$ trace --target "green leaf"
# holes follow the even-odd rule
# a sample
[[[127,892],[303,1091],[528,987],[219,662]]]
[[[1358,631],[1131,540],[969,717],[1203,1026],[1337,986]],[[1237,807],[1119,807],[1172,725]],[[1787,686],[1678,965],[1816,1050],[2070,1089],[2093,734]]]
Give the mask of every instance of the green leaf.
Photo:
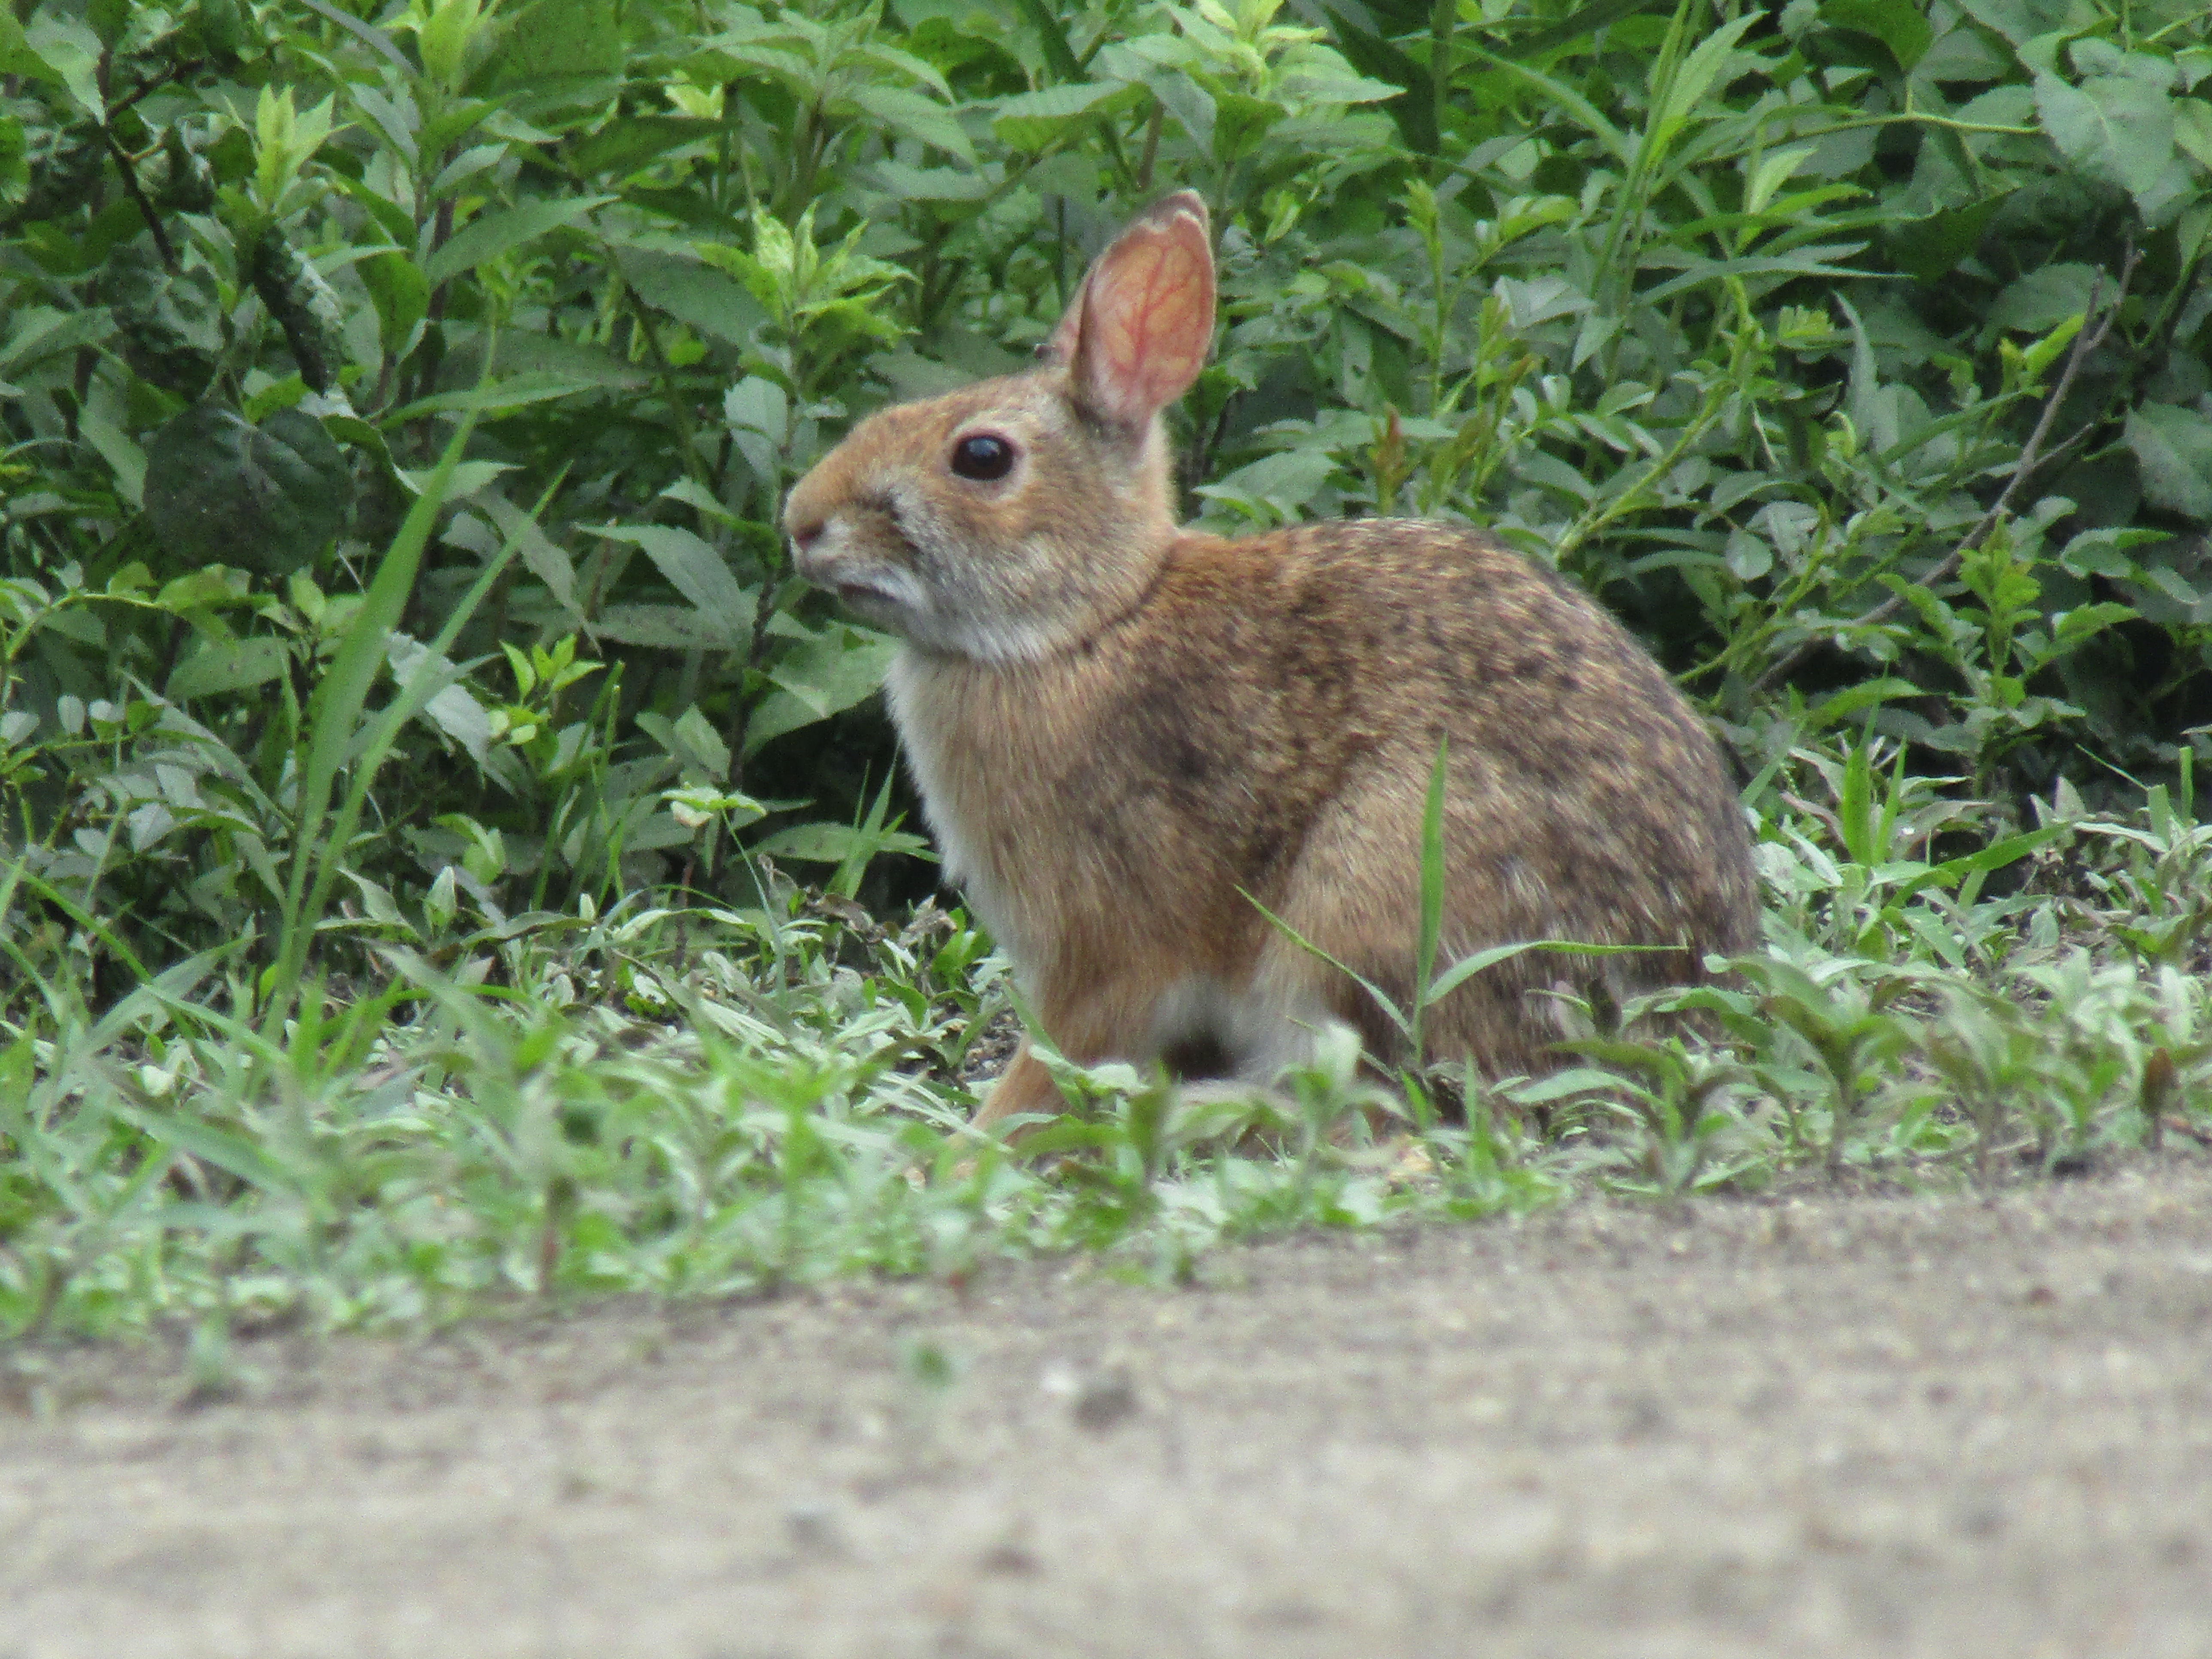
[[[28,65],[21,71],[64,86],[85,113],[98,120],[105,118],[106,102],[100,86],[101,64],[105,53],[95,33],[82,17],[67,16],[53,7],[36,9],[23,28],[24,46],[35,67]]]
[[[1410,1040],[1413,1034],[1413,1024],[1379,987],[1304,937],[1240,886],[1238,892],[1267,921],[1291,942],[1358,985],[1400,1033]],[[1431,988],[1432,1001],[1443,994]]]
[[[741,648],[750,641],[753,617],[753,600],[738,584],[720,555],[694,532],[676,526],[603,526],[593,528],[591,533],[635,545],[644,551],[671,584],[692,604],[708,629],[729,648]]]
[[[894,131],[973,164],[975,157],[968,137],[949,111],[943,106],[916,92],[884,85],[865,85],[853,88],[848,95],[850,103]]]
[[[709,617],[696,609],[684,606],[647,605],[623,605],[606,607],[590,624],[595,636],[624,644],[667,650],[742,650],[749,643],[750,633],[739,636],[724,619]]]
[[[1607,152],[1623,167],[1632,167],[1636,161],[1636,145],[1585,97],[1562,82],[1527,66],[1474,47],[1472,53],[1488,64],[1531,84],[1561,111],[1601,143]]]
[[[1985,231],[2010,192],[2006,191],[1961,208],[1935,213],[1921,219],[1893,222],[1885,233],[1884,242],[1893,261],[1921,283],[1932,283],[1948,274],[1978,246]]]
[[[280,577],[310,562],[331,543],[344,523],[352,501],[351,475],[343,454],[316,420],[295,410],[279,410],[258,428],[219,405],[203,403],[163,425],[148,446],[143,505],[156,534],[171,551],[186,562],[246,565]]]
[[[754,848],[763,854],[810,862],[840,864],[859,854],[892,853],[926,856],[928,846],[920,837],[903,832],[818,821],[791,827],[765,837]]]
[[[605,173],[621,179],[661,155],[684,144],[711,140],[724,129],[718,122],[689,117],[634,114],[606,124],[580,141],[566,153],[565,163],[576,177],[586,178]]]
[[[592,210],[617,198],[608,194],[536,200],[513,208],[488,213],[471,222],[428,258],[422,272],[433,289],[453,277],[551,230],[574,225]]]
[[[2124,441],[2136,458],[2146,495],[2157,504],[2196,520],[2212,520],[2212,420],[2191,409],[2166,404],[2145,404],[2128,414]]]
[[[1445,884],[1444,810],[1449,761],[1449,736],[1440,739],[1425,801],[1420,847],[1419,915],[1417,944],[1414,1012],[1416,1029],[1419,1029],[1422,1013],[1431,1001],[1430,989],[1441,937]],[[1425,1058],[1417,1054],[1416,1063]]]
[[[1499,963],[1528,952],[1603,956],[1646,954],[1661,951],[1681,952],[1681,946],[1592,944],[1559,940],[1536,940],[1492,946],[1468,954],[1436,980],[1430,991],[1431,1002],[1439,1001],[1474,975]]]
[[[535,114],[569,104],[601,101],[617,89],[625,63],[619,0],[537,0],[503,15],[494,89],[521,95],[514,106]]]
[[[653,711],[641,711],[636,721],[689,774],[702,775],[716,783],[726,782],[730,775],[731,756],[727,744],[695,704],[673,722]]]
[[[2040,335],[2063,325],[2068,319],[2086,315],[2100,273],[2093,267],[2077,262],[2049,264],[2020,277],[2006,286],[1988,307],[1986,325],[1992,330],[2029,331]]]
[[[1437,149],[1437,113],[1431,98],[1406,90],[1430,82],[1426,70],[1397,46],[1334,8],[1324,8],[1335,46],[1350,64],[1364,76],[1397,89],[1386,107],[1409,149],[1421,155],[1435,155]],[[1614,3],[1640,4],[1643,0],[1614,0]],[[1523,49],[1523,56],[1536,55]]]
[[[1763,21],[1763,14],[1753,9],[1735,18],[1711,32],[1685,59],[1673,85],[1667,89],[1666,102],[1652,121],[1649,140],[1655,152],[1662,153],[1671,147],[1675,135],[1696,112],[1744,33]]]
[[[356,262],[356,269],[374,304],[378,317],[380,344],[387,357],[397,358],[410,348],[416,326],[427,318],[431,284],[421,269],[404,253],[396,250],[371,255]]]
[[[1127,83],[1102,82],[1058,86],[998,100],[991,129],[1000,142],[1017,150],[1031,153],[1043,149],[1073,126],[1133,107],[1145,97],[1143,87]]]
[[[704,335],[741,346],[749,344],[758,327],[769,319],[769,313],[744,286],[715,267],[696,258],[661,252],[623,248],[617,258],[625,280],[646,302]]]
[[[514,470],[514,463],[481,461],[458,462],[448,473],[445,485],[446,499],[452,500],[465,498],[490,485],[506,472]],[[428,489],[436,474],[434,470],[395,468],[396,476],[408,489],[419,495]]]
[[[310,947],[370,785],[403,721],[415,707],[409,687],[378,715],[360,747],[367,696],[386,659],[389,632],[400,620],[453,472],[471,431],[465,417],[387,547],[315,693],[295,799],[293,844],[280,928],[278,957],[270,983],[264,1018],[267,1034],[281,1033],[305,969]],[[441,652],[506,561],[489,560],[470,594],[451,610],[434,649]],[[353,781],[335,816],[325,821],[338,778],[350,766]]]
[[[58,83],[60,77],[41,57],[31,49],[21,25],[12,9],[0,8],[0,76],[18,76]]]
[[[55,356],[101,342],[115,331],[115,319],[105,307],[64,312],[34,307],[24,312],[3,342],[0,342],[0,373],[19,372]]]
[[[464,410],[492,416],[536,404],[599,389],[592,382],[556,372],[538,371],[510,376],[477,386],[441,392],[386,412],[379,422],[386,429],[428,414]]]
[[[1871,36],[1882,43],[1902,70],[1910,72],[1925,54],[1936,36],[1921,5],[1911,0],[1826,0],[1820,9],[1821,19],[1833,27]]]
[[[1078,80],[1083,71],[1063,25],[1047,0],[1016,0],[1021,14],[1036,33],[1048,67],[1054,76],[1064,82]]]
[[[2101,602],[2087,605],[2060,614],[2054,618],[2054,640],[2058,646],[2070,649],[2085,640],[2116,624],[2136,618],[2138,614],[2132,606],[2115,602]]]
[[[2172,155],[2174,131],[2172,101],[2166,94],[2130,75],[2094,76],[2077,89],[2051,74],[2039,74],[2034,82],[2037,107],[2045,131],[2065,157],[2084,171],[2127,191],[2141,203],[2148,196]]]
[[[176,701],[240,690],[273,680],[286,672],[291,655],[284,641],[265,635],[242,639],[204,641],[198,651],[183,659],[170,675],[164,687],[164,695]]]
[[[896,640],[857,628],[836,627],[787,654],[769,675],[777,688],[750,715],[744,735],[744,750],[748,757],[773,738],[825,719],[861,702],[878,690],[898,647]]]
[[[2040,848],[2071,832],[2071,826],[2063,823],[2055,823],[2002,838],[1971,853],[1927,869],[1923,874],[1901,885],[1900,893],[1905,896],[1929,887],[1949,889],[1972,874],[1984,874],[2010,866]]]
[[[2175,142],[2208,173],[2212,173],[2212,105],[2195,97],[2174,100]]]

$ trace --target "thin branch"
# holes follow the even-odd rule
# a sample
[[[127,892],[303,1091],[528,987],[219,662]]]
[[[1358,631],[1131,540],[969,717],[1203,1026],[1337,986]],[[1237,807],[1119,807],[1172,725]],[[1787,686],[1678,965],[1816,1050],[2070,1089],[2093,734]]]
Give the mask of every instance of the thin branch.
[[[171,66],[142,83],[123,97],[107,106],[106,116],[110,121],[151,94],[197,72],[206,66],[207,59],[193,58]]]
[[[151,233],[165,269],[173,274],[179,269],[176,253],[161,224],[158,214],[143,191],[131,158],[110,128],[103,125],[100,131],[117,166],[123,185]]]
[[[1997,500],[1944,559],[1916,580],[1916,586],[1931,588],[1950,579],[1966,556],[1978,548],[2005,518],[2016,495],[2034,474],[2087,436],[2094,422],[2073,434],[2047,457],[2041,448],[2084,361],[2104,343],[2116,321],[2141,255],[2130,240],[2115,294],[2094,330],[2085,325],[2069,349],[2061,375]],[[1752,684],[1754,695],[1769,690],[1784,678],[1820,643],[1818,635],[1803,641],[1768,667]],[[1879,625],[1902,610],[1906,603],[1902,593],[1893,593],[1845,626],[1854,631]],[[2087,314],[2097,315],[2102,276],[2100,272],[2090,293]]]
[[[1158,152],[1164,124],[1164,106],[1156,97],[1147,122],[1137,179],[1138,194],[1149,195],[1152,189]]]

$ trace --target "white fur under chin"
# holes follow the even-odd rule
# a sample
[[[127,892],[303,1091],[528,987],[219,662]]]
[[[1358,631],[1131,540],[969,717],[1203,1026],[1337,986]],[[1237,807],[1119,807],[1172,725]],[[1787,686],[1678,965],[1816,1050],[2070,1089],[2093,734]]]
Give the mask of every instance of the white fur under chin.
[[[841,517],[833,517],[824,526],[819,540],[799,559],[799,573],[818,586],[854,590],[844,596],[847,605],[869,623],[897,633],[915,650],[999,665],[1041,660],[1063,642],[1060,631],[1020,618],[994,618],[965,612],[948,612],[944,599],[915,569],[872,557],[856,548],[851,528]]]
[[[1008,665],[1040,660],[1054,650],[1060,641],[1050,630],[1032,624],[1010,621],[992,622],[969,617],[949,617],[922,612],[911,615],[901,623],[901,631],[911,645],[925,652],[997,665]]]
[[[946,757],[950,737],[927,683],[936,666],[928,653],[909,642],[894,656],[884,685],[908,763],[922,799],[925,817],[939,844],[945,881],[961,888],[971,910],[1018,965],[1029,956],[1018,902],[1012,890],[1000,883],[953,812]]]

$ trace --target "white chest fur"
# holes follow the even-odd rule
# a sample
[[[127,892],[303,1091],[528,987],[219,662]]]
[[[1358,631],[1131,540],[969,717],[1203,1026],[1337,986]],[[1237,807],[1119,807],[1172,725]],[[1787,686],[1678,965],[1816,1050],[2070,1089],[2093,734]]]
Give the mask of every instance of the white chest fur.
[[[963,705],[975,697],[978,669],[966,663],[924,653],[908,647],[894,658],[884,687],[905,755],[923,800],[925,816],[939,847],[945,879],[960,888],[974,913],[1020,968],[1036,958],[1027,908],[994,853],[994,822],[1005,808],[994,787],[994,763],[1012,763],[1012,757],[994,757],[980,748]]]

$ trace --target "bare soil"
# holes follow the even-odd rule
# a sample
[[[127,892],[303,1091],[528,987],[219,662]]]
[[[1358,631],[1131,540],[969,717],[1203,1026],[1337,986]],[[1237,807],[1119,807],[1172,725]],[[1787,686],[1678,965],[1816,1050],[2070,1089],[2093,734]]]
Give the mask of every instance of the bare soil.
[[[2212,1656],[2212,1168],[2200,1160],[1968,1199],[1808,1197],[1653,1210],[1589,1203],[1525,1222],[1295,1241],[1220,1255],[1192,1291],[1131,1287],[1065,1261],[1000,1268],[969,1286],[854,1285],[741,1304],[596,1307],[409,1340],[269,1338],[245,1346],[246,1393],[213,1405],[185,1398],[178,1354],[159,1347],[21,1351],[0,1358],[0,1655],[435,1658],[975,1655],[1945,1655]]]

